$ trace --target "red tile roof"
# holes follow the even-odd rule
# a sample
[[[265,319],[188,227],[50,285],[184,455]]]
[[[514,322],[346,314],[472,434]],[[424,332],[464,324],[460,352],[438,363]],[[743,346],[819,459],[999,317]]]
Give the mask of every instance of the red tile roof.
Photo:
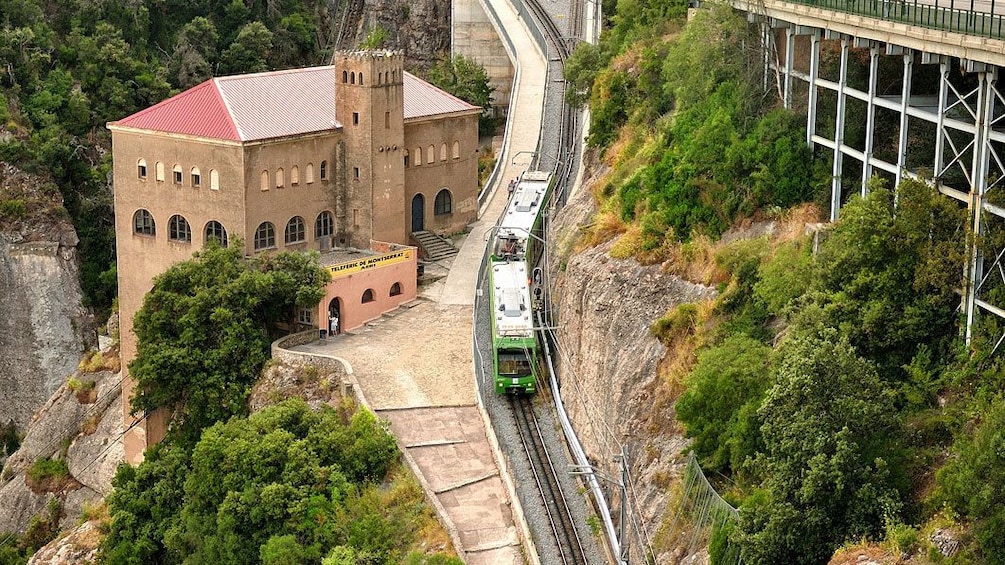
[[[211,79],[177,95],[116,122],[112,125],[236,141],[251,141],[328,130],[342,126],[335,119],[335,67],[323,66],[262,73],[221,77]],[[469,104],[406,72],[403,76],[404,119],[478,110],[476,106]]]

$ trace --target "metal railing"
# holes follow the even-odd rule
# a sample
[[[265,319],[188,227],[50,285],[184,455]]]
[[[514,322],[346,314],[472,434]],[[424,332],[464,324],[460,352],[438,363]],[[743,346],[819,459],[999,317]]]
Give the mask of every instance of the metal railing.
[[[927,28],[989,38],[1003,39],[1003,16],[995,12],[1003,8],[996,5],[996,0],[931,0],[787,0],[794,3],[895,22]]]

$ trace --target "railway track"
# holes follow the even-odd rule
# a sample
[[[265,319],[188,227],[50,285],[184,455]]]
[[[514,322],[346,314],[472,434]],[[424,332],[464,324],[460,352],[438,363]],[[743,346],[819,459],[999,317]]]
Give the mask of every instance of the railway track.
[[[530,468],[551,526],[559,552],[562,565],[587,565],[587,552],[576,528],[574,514],[571,510],[560,483],[557,469],[548,453],[532,404],[531,398],[517,395],[510,397],[512,412],[516,420],[522,446],[530,464]]]
[[[569,0],[568,33],[564,33],[539,0],[522,0],[539,24],[549,44],[548,60],[558,63],[560,73],[564,73],[564,65],[576,44],[581,38],[583,23],[583,0]],[[564,102],[564,77],[553,82],[563,85],[561,95],[563,102],[562,119],[559,126],[559,144],[557,150],[555,172],[557,179],[557,188],[555,196],[555,204],[560,207],[565,203],[569,185],[574,181],[576,157],[579,133],[579,112]]]

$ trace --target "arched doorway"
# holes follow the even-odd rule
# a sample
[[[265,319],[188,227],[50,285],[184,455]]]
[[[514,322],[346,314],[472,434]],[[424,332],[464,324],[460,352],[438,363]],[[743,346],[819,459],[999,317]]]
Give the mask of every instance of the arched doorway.
[[[340,298],[336,297],[331,300],[328,305],[328,325],[327,330],[331,336],[337,335],[341,333],[342,325],[342,302]]]
[[[411,209],[411,232],[423,231],[424,227],[424,198],[422,194],[417,194],[413,197]]]

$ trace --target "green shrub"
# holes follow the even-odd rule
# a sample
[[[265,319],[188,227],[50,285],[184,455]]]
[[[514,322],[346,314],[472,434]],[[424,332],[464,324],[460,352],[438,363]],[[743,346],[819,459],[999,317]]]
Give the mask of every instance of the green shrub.
[[[666,345],[677,339],[692,334],[698,322],[699,313],[697,304],[691,303],[685,303],[678,306],[668,314],[657,320],[650,327],[650,334]]]
[[[915,528],[898,522],[892,522],[887,524],[886,533],[886,541],[897,554],[906,554],[911,555],[918,551],[921,539],[919,531]]]
[[[43,459],[35,462],[30,466],[27,472],[27,483],[37,492],[54,492],[60,490],[65,484],[70,477],[68,467],[65,460],[61,459]]]
[[[27,215],[27,203],[22,199],[10,199],[0,202],[0,218],[16,219],[20,219]]]

